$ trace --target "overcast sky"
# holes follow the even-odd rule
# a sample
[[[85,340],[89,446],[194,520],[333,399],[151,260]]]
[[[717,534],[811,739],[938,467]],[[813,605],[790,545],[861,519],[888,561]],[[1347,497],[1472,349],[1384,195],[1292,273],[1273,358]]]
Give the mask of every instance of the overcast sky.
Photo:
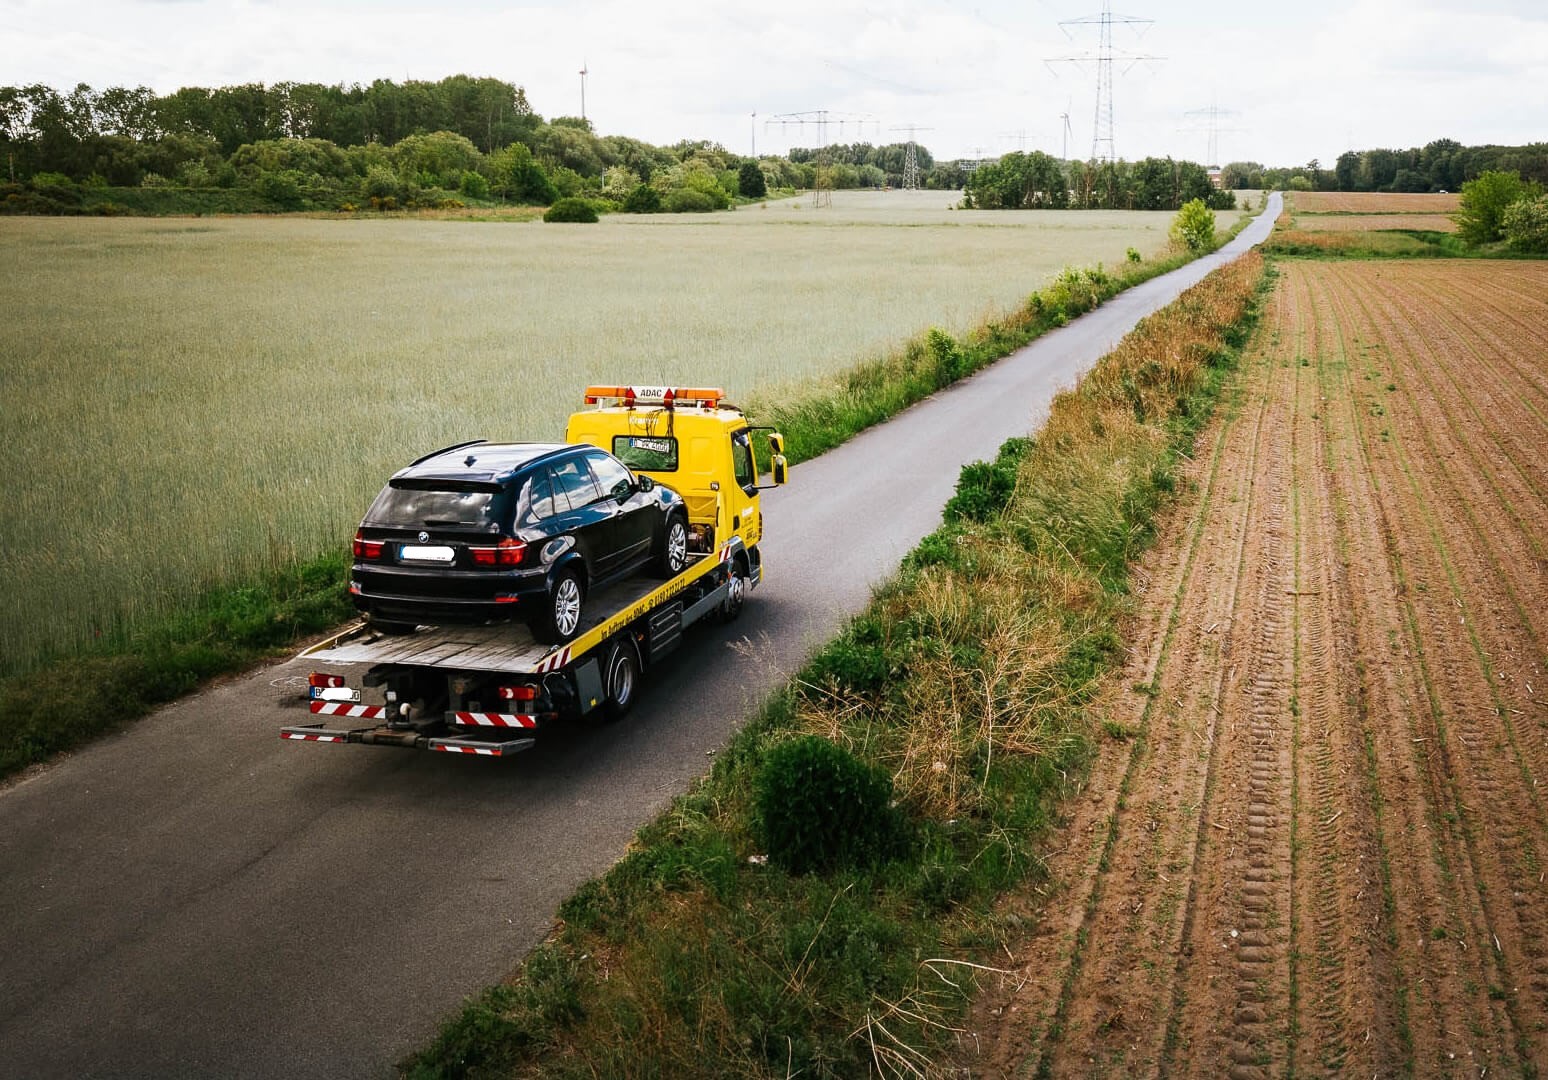
[[[581,112],[581,66],[587,66],[586,113],[600,133],[629,135],[656,143],[707,137],[741,153],[816,144],[817,130],[774,117],[823,109],[849,117],[828,126],[829,141],[895,142],[910,123],[937,158],[984,156],[1022,148],[1062,153],[1068,111],[1070,155],[1084,157],[1092,150],[1097,64],[1044,61],[1098,53],[1096,27],[1061,23],[1101,13],[1101,0],[875,0],[786,0],[766,8],[700,0],[602,0],[561,4],[468,0],[443,6],[377,0],[0,0],[0,84],[145,85],[164,93],[183,86],[286,81],[367,83],[376,78],[435,80],[456,73],[496,76],[523,86],[535,111],[547,117]],[[1150,24],[1114,22],[1114,145],[1119,156],[1171,155],[1203,162],[1209,151],[1209,109],[1215,108],[1219,158],[1288,166],[1317,158],[1328,168],[1345,148],[1410,147],[1446,136],[1467,144],[1548,141],[1548,0],[1299,0],[1293,6],[1207,0],[1114,0],[1113,15],[1153,20]]]

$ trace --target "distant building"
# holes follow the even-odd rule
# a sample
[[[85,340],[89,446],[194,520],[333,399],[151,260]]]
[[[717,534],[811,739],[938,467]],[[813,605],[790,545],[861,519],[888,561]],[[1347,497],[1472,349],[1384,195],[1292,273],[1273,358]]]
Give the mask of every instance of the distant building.
[[[1223,173],[1221,169],[1217,168],[1212,168],[1207,170],[1208,177],[1213,187],[1219,190],[1223,185]]]

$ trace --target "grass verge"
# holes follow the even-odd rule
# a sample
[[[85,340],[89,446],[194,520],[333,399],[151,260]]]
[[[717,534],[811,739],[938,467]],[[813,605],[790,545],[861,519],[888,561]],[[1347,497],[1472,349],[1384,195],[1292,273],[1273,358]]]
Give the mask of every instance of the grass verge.
[[[708,776],[641,832],[623,861],[561,906],[561,923],[512,980],[475,997],[405,1069],[413,1077],[531,1076],[930,1075],[980,974],[992,966],[1002,934],[992,910],[996,895],[1041,873],[1037,845],[1103,728],[1084,708],[1100,676],[1115,664],[1130,563],[1150,539],[1156,512],[1174,491],[1174,467],[1207,417],[1254,321],[1264,279],[1262,258],[1250,255],[1217,272],[1139,326],[1072,391],[1058,396],[1040,435],[1007,443],[996,461],[966,467],[941,529],[924,540],[873,602],[733,739]],[[895,857],[797,875],[769,856],[757,798],[772,751],[799,736],[821,735],[889,777],[909,838]]]
[[[290,569],[212,589],[178,617],[148,623],[135,632],[104,638],[83,654],[60,656],[0,679],[0,779],[115,728],[217,676],[274,656],[299,639],[354,616],[345,593],[347,567],[340,553],[328,553]],[[1014,311],[986,322],[960,340],[936,328],[919,336],[889,356],[861,364],[842,375],[748,404],[753,423],[781,426],[787,437],[787,455],[792,463],[810,459],[1089,310],[1119,292],[1191,261],[1191,254],[1170,254],[1154,260],[1127,263],[1118,271],[1068,269]],[[1220,245],[1251,220],[1244,215]]]

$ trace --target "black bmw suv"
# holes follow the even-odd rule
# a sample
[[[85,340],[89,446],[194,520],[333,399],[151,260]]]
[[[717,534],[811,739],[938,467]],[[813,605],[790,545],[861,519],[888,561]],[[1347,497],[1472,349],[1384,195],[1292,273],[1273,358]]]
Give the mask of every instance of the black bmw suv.
[[[571,639],[580,627],[582,602],[589,592],[647,567],[666,578],[681,572],[687,559],[687,513],[680,495],[646,477],[638,477],[606,451],[586,445],[501,444],[479,441],[449,447],[421,458],[394,475],[370,507],[355,537],[350,590],[356,606],[384,633],[408,633],[421,623],[474,623],[500,619],[524,619],[540,640],[556,644]]]

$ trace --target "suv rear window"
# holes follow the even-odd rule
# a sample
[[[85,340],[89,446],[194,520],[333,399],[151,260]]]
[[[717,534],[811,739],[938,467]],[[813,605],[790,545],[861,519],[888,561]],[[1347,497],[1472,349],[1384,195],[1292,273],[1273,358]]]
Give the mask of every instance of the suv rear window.
[[[491,486],[471,487],[420,487],[393,483],[381,492],[367,513],[366,521],[373,525],[416,528],[431,527],[488,529],[501,524],[508,516],[510,493],[501,488]]]
[[[637,471],[675,471],[678,467],[678,440],[672,436],[614,436],[612,443],[612,454],[629,467]]]

